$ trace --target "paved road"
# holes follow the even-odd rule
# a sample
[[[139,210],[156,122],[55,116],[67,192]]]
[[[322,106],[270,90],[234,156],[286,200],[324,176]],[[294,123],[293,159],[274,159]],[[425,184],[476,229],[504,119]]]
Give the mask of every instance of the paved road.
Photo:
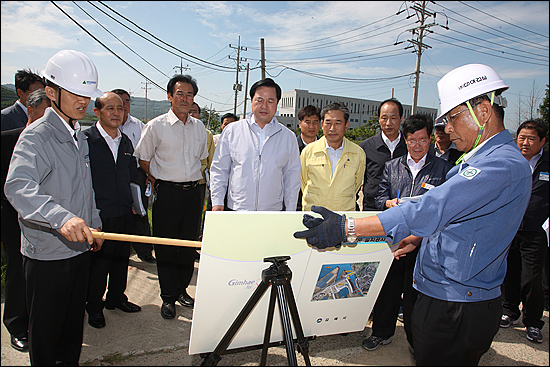
[[[89,366],[132,366],[200,365],[202,359],[197,355],[188,355],[188,349],[192,315],[192,310],[176,304],[177,318],[165,321],[160,315],[161,300],[156,271],[156,265],[141,262],[136,255],[132,255],[130,262],[127,293],[129,300],[141,306],[143,311],[133,314],[126,314],[119,310],[104,310],[107,326],[102,329],[95,329],[89,326],[85,319],[84,342],[80,363]],[[414,359],[408,350],[403,325],[398,321],[396,334],[392,343],[370,352],[361,347],[362,340],[370,335],[370,324],[361,332],[351,333],[345,336],[337,335],[321,337],[309,342],[311,364],[315,366],[415,365]],[[524,328],[520,324],[516,326],[499,331],[489,351],[481,358],[480,365],[489,366],[549,366],[548,326],[543,327],[544,341],[541,345],[526,340]],[[11,348],[8,333],[2,323],[1,340],[1,366],[30,365],[27,353],[21,353]],[[261,350],[253,351],[223,356],[219,364],[240,366],[259,365]],[[285,349],[284,346],[270,349],[266,365],[288,365]],[[195,274],[188,292],[194,297],[198,263],[195,262]],[[298,365],[305,365],[302,357],[298,353]],[[548,312],[544,312],[544,320],[548,325]],[[2,293],[2,314],[4,302]]]

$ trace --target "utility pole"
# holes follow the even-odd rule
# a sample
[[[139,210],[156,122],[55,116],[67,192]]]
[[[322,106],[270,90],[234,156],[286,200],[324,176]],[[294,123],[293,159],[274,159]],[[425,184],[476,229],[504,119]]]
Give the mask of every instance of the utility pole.
[[[246,109],[247,99],[247,95],[249,80],[249,63],[247,63],[247,72],[245,88],[245,97],[243,111],[243,118],[246,118]]]
[[[425,24],[427,17],[435,17],[435,13],[432,13],[426,10],[426,5],[427,1],[415,1],[411,7],[411,9],[415,11],[417,16],[420,19],[416,22],[420,23],[420,26],[409,30],[412,34],[417,36],[416,39],[411,39],[407,40],[413,45],[406,48],[414,47],[417,55],[416,62],[414,90],[412,109],[412,114],[416,114],[417,106],[419,85],[420,73],[421,57],[423,50],[431,48],[432,47],[423,43],[423,39],[426,32],[434,33],[428,29],[437,23]]]
[[[148,92],[147,94],[148,89],[152,89],[149,87],[147,87],[148,83],[148,79],[147,78],[145,83],[142,82],[141,84],[145,84],[145,87],[141,87],[141,89],[145,89],[145,123],[149,122],[148,121],[147,116],[147,98]]]
[[[265,53],[264,38],[262,38],[260,39],[261,47],[261,78],[262,80],[266,78],[265,59]]]
[[[183,74],[183,70],[188,70],[190,71],[189,65],[186,65],[186,67],[183,67],[183,58],[180,58],[180,66],[175,66],[174,65],[173,70],[176,69],[180,69],[180,74]]]
[[[241,48],[240,43],[240,35],[239,37],[238,45],[239,46],[235,47],[230,44],[229,45],[230,48],[233,48],[237,50],[237,58],[235,59],[237,63],[236,76],[236,81],[233,87],[235,91],[234,112],[235,116],[237,112],[237,104],[238,92],[242,90],[242,84],[239,83],[239,72],[241,71],[240,64],[241,61],[247,61],[246,57],[245,59],[240,57],[240,52],[243,51],[247,51],[247,48],[243,46]],[[230,54],[228,59],[233,59]]]

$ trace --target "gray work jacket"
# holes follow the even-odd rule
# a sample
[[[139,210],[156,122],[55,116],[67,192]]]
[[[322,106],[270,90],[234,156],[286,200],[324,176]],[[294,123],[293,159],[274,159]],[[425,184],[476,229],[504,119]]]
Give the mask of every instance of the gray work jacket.
[[[92,228],[101,227],[101,221],[96,206],[92,184],[88,145],[84,134],[80,130],[76,132],[80,148],[77,148],[65,124],[52,108],[47,108],[43,117],[24,129],[15,147],[8,172],[5,187],[5,195],[18,213],[20,227],[22,231],[21,242],[21,253],[30,258],[41,260],[57,260],[70,258],[89,251],[90,247],[87,242],[70,242],[58,232],[64,223],[75,216],[81,218]]]

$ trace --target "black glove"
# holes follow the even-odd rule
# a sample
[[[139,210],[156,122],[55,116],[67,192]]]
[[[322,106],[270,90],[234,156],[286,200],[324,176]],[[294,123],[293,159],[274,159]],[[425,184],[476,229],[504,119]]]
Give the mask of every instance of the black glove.
[[[346,216],[337,214],[323,207],[317,206],[312,206],[311,210],[322,215],[323,219],[314,217],[304,213],[303,223],[309,230],[299,231],[294,233],[294,238],[305,238],[310,245],[320,249],[334,246],[339,247],[341,243],[346,240],[345,231],[345,224]]]

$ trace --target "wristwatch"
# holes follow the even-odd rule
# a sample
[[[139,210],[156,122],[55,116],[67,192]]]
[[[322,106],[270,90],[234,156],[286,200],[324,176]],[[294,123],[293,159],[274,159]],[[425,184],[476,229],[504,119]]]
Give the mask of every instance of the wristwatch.
[[[357,237],[355,231],[355,225],[354,218],[348,217],[348,227],[347,242],[350,243],[354,243],[357,241]]]

